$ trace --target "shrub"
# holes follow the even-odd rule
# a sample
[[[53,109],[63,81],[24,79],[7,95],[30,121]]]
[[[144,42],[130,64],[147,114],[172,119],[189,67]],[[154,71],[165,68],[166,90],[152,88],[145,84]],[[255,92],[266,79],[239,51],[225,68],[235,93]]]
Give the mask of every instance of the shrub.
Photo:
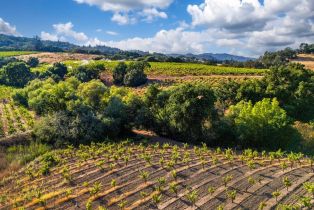
[[[14,63],[10,63],[2,68],[1,70],[0,68],[0,83],[3,84],[10,86],[20,87],[24,87],[33,77],[33,75],[28,66],[23,62],[12,62]]]
[[[77,78],[79,81],[83,82],[87,82],[94,79],[98,79],[100,78],[100,74],[105,68],[103,64],[95,63],[90,63],[92,64],[82,65],[74,69],[70,72],[69,71],[69,76],[73,76]]]
[[[52,114],[42,118],[42,119],[35,123],[34,130],[33,132],[35,136],[39,141],[58,146],[70,144],[77,145],[91,142],[93,140],[102,138],[104,135],[104,127],[102,123],[95,115],[92,111],[88,110],[82,110],[77,112],[71,112],[63,111]]]
[[[127,71],[127,66],[124,62],[120,62],[113,70],[113,80],[114,84],[119,85],[123,85],[124,78]]]
[[[113,76],[114,84],[119,85],[125,85],[131,87],[136,87],[145,84],[147,81],[147,76],[144,72],[145,68],[150,67],[149,63],[142,61],[138,61],[136,62],[132,62],[128,65],[122,62],[117,65],[114,69],[113,72]]]
[[[314,73],[309,70],[305,69],[303,65],[299,64],[292,63],[287,66],[273,67],[270,71],[266,73],[264,81],[267,85],[266,90],[266,94],[272,97],[276,97],[280,103],[283,108],[287,111],[288,115],[294,118],[299,120],[308,121],[314,119],[314,111],[313,107],[314,101]]]
[[[284,138],[284,134],[288,128],[289,122],[288,118],[285,111],[279,106],[279,102],[275,99],[263,99],[262,101],[258,102],[254,105],[250,102],[241,101],[236,106],[231,106],[227,116],[232,122],[240,144],[245,147],[275,148],[282,147],[288,143]]]
[[[213,91],[208,87],[200,85],[194,86],[189,84],[185,85],[182,85],[166,91],[161,91],[155,86],[150,86],[145,95],[144,100],[148,113],[144,114],[148,117],[142,123],[143,126],[153,130],[159,134],[168,136],[183,141],[187,141],[195,143],[198,142],[207,142],[211,139],[213,132],[214,114],[214,105],[215,97]]]
[[[39,64],[39,59],[35,57],[30,57],[27,62],[28,65],[32,68],[37,67]]]
[[[62,63],[54,63],[53,66],[49,67],[46,72],[42,73],[40,76],[41,78],[45,78],[50,77],[54,79],[54,81],[59,81],[64,79],[66,74],[68,73],[68,70],[66,65]]]
[[[147,76],[144,72],[145,68],[151,66],[146,62],[133,62],[128,65],[127,72],[124,78],[124,83],[126,86],[135,87],[145,84],[147,81]]]

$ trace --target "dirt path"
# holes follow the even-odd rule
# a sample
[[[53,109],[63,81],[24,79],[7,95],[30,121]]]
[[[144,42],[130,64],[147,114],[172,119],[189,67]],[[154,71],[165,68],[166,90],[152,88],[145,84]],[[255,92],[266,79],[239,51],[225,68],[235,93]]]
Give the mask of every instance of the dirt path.
[[[304,64],[302,65],[306,65],[304,66],[309,69],[314,70],[314,54],[299,54],[297,59],[292,60],[292,62]]]
[[[51,64],[57,62],[61,62],[69,60],[91,60],[99,56],[97,55],[82,54],[76,53],[58,53],[42,52],[44,53],[39,53],[27,55],[16,56],[16,58],[23,60],[27,60],[31,57],[35,57],[38,58],[41,63],[47,63]]]

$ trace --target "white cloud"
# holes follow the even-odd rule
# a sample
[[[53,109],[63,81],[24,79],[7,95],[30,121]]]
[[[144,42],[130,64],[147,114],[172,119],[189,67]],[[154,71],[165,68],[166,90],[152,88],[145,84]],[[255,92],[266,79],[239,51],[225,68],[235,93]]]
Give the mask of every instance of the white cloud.
[[[81,32],[76,32],[74,29],[73,31],[74,25],[70,22],[66,23],[53,24],[54,31],[54,33],[50,33],[43,31],[41,33],[41,39],[45,40],[56,41],[60,40],[61,41],[68,41],[67,37],[68,38],[73,39],[80,44],[87,42],[89,39],[87,35],[85,33]]]
[[[59,40],[59,37],[57,35],[53,34],[51,34],[47,32],[42,31],[41,34],[41,36],[40,36],[42,40],[57,41]]]
[[[129,17],[129,15],[127,13],[121,14],[118,12],[114,14],[111,19],[114,23],[115,22],[120,25],[134,24],[136,21],[136,19],[132,17]]]
[[[285,47],[296,47],[302,42],[314,42],[314,0],[264,0],[263,5],[257,0],[203,0],[203,3],[198,5],[190,5],[186,8],[192,19],[192,23],[187,23],[182,20],[177,28],[166,30],[161,30],[151,37],[136,37],[118,41],[102,41],[96,38],[84,38],[83,33],[74,32],[77,36],[82,38],[83,44],[98,45],[106,45],[126,50],[138,50],[167,53],[187,53],[224,52],[242,55],[257,56],[267,50],[274,50],[281,49]],[[86,3],[99,7],[105,11],[111,11],[114,13],[112,20],[120,24],[130,24],[136,22],[140,16],[141,20],[149,22],[157,18],[167,18],[167,14],[163,12],[163,9],[169,6],[173,0],[154,0],[150,1],[138,0],[75,0],[80,3]],[[68,23],[56,28],[57,35],[69,36],[73,36],[73,33],[65,33],[60,31],[73,31],[73,25]],[[105,33],[115,35],[113,33],[106,31]]]
[[[111,20],[121,25],[130,24],[135,23],[138,18],[134,12],[139,12],[139,15],[143,17],[145,21],[149,22],[157,18],[167,18],[167,14],[157,9],[164,9],[168,7],[174,0],[73,0],[76,2],[82,4],[87,4],[91,6],[98,6],[101,10],[113,12],[114,14]]]
[[[169,6],[173,1],[174,0],[73,0],[75,1],[82,4],[83,3],[93,6],[97,6],[103,10],[104,11],[115,11],[113,12],[122,11],[128,11],[145,8],[152,8],[150,7],[159,8],[165,8]]]
[[[146,18],[143,19],[147,22],[152,22],[154,19],[159,18],[165,19],[168,18],[167,14],[165,12],[161,12],[159,11],[155,8],[145,8],[142,12],[138,13],[142,16]]]
[[[118,35],[118,33],[114,31],[106,31],[106,34],[114,36]]]
[[[66,23],[54,24],[53,27],[58,35],[63,35],[68,37],[73,38],[77,41],[79,42],[83,42],[88,40],[88,37],[82,32],[77,32],[73,30],[74,25],[70,22]]]
[[[155,36],[150,38],[143,38],[137,37],[120,41],[114,41],[104,42],[104,44],[113,47],[119,48],[125,50],[138,50],[154,52],[173,53],[181,53],[192,52],[197,53],[204,52],[208,46],[208,43],[212,41],[211,37],[208,36],[207,32],[201,32],[185,31],[181,28],[170,30],[162,30],[155,34]]]
[[[0,34],[4,34],[9,35],[19,36],[20,35],[17,31],[15,26],[9,25],[11,24],[5,21],[1,18],[0,19]]]

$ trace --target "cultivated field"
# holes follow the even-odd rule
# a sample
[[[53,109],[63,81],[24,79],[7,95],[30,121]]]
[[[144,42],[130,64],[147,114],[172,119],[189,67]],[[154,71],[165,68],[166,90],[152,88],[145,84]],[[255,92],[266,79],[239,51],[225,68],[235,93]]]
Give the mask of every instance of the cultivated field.
[[[206,147],[172,146],[168,144],[147,146],[123,142],[124,143],[93,144],[89,146],[82,146],[78,149],[71,148],[51,152],[41,157],[13,176],[3,181],[0,186],[0,208],[8,209],[22,207],[26,209],[141,209],[208,209],[273,209],[280,204],[296,205],[300,207],[309,206],[313,201],[314,179],[313,160],[304,158],[302,154],[284,154],[280,151],[260,154],[251,150],[247,150],[242,153],[236,152],[229,149],[225,150],[217,149],[212,151]]]
[[[37,52],[27,51],[0,51],[0,57],[5,57],[18,56],[25,55],[34,54]]]
[[[33,114],[26,109],[20,106],[20,107],[16,106],[12,103],[6,101],[2,101],[0,104],[0,114],[1,118],[0,125],[0,138],[10,136],[14,134],[21,133],[31,130],[33,126],[34,122],[34,118]]]
[[[298,59],[292,61],[294,62],[297,62],[302,64],[306,66],[305,67],[309,69],[314,70],[314,54],[299,54],[298,57]]]
[[[262,75],[268,70],[264,69],[238,68],[232,67],[214,66],[202,64],[188,63],[180,63],[158,62],[150,62],[151,68],[146,69],[145,73],[151,76],[156,76],[160,75],[167,76],[193,76],[226,75]],[[106,66],[107,71],[111,73],[114,68],[118,63],[117,61],[94,61],[97,63],[102,63]],[[65,63],[73,68],[74,68],[82,63],[75,61],[66,61]]]
[[[14,105],[10,98],[10,96],[14,89],[3,86],[0,86],[0,138],[5,137],[11,136],[11,135],[28,131],[32,129],[34,122],[34,114],[28,110],[21,106],[18,106]]]

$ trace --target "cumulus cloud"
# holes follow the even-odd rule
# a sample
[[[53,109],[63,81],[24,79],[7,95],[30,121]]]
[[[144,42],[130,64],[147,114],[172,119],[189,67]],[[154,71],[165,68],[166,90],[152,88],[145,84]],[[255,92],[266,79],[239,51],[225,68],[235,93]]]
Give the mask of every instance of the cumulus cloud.
[[[171,30],[162,30],[156,33],[154,37],[147,38],[143,38],[137,37],[129,39],[118,41],[114,41],[104,42],[104,44],[113,47],[119,48],[125,50],[136,50],[136,49],[140,50],[153,52],[174,53],[181,53],[192,52],[197,53],[204,52],[208,46],[208,45],[213,39],[208,35],[207,31],[201,32],[185,31],[181,28]]]
[[[143,19],[147,22],[152,22],[154,19],[159,18],[165,19],[168,18],[167,14],[164,12],[159,11],[155,8],[145,8],[142,12],[138,13],[142,16],[146,18]]]
[[[42,31],[41,34],[41,36],[40,36],[42,40],[57,41],[59,40],[59,37],[55,34],[51,34],[47,32]]]
[[[146,51],[162,52],[167,53],[201,53],[211,51],[211,49],[225,49],[230,53],[242,55],[257,56],[267,50],[277,50],[286,47],[296,47],[302,42],[314,42],[314,0],[264,0],[263,4],[256,0],[205,0],[201,5],[188,5],[187,10],[192,19],[191,23],[182,22],[177,29],[159,31],[154,36],[146,38],[137,37],[129,39],[118,41],[105,42],[107,45],[127,50],[138,49]]]
[[[82,32],[77,32],[73,30],[74,25],[70,22],[66,23],[54,24],[53,27],[58,35],[62,35],[73,38],[77,41],[82,42],[87,41],[88,39],[88,37]]]
[[[118,33],[114,31],[106,31],[106,34],[114,36],[118,35]]]
[[[114,14],[111,19],[112,21],[118,23],[116,24],[123,25],[132,24],[136,23],[136,19],[133,17],[128,17],[130,16],[126,13],[122,14],[118,12]]]
[[[158,18],[167,18],[167,14],[157,9],[164,9],[168,7],[174,0],[148,0],[150,1],[144,0],[104,0],[73,0],[76,2],[82,4],[87,4],[91,6],[95,6],[99,7],[102,11],[109,11],[114,13],[111,20],[121,25],[130,24],[135,23],[139,17],[143,17],[143,20],[150,22]]]
[[[50,33],[43,31],[41,33],[41,37],[43,40],[58,41],[58,40],[62,41],[66,41],[68,37],[69,38],[74,39],[76,42],[81,43],[87,42],[89,39],[87,35],[84,34],[86,33],[81,32],[77,32],[73,29],[74,27],[74,25],[70,22],[66,23],[53,24],[54,31],[54,33]]]
[[[5,21],[1,18],[0,19],[0,34],[4,34],[9,35],[18,36],[20,35],[17,31],[15,26],[13,26],[9,23]]]

